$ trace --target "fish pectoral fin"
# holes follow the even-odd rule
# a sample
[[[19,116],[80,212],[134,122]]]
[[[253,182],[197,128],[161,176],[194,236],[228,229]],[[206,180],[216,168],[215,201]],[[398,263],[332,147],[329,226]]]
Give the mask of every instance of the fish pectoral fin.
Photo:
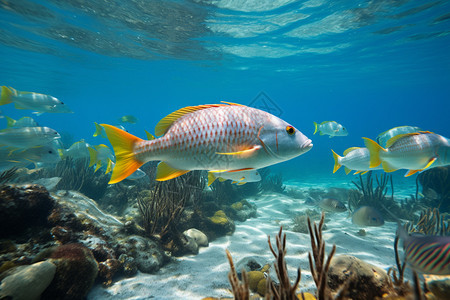
[[[421,170],[410,170],[406,172],[404,176],[404,177],[408,177],[420,171]]]
[[[210,186],[216,179],[216,178],[212,172],[208,172],[208,186]]]
[[[425,167],[421,170],[419,171],[422,171],[430,167],[437,159],[438,158],[434,157],[430,159],[430,160]]]
[[[234,152],[218,152],[215,154],[226,155],[237,155],[241,156],[248,157],[255,154],[257,150],[261,149],[261,146],[257,145],[247,149],[246,149]]]
[[[189,172],[191,170],[183,170],[177,169],[171,166],[164,162],[160,162],[157,167],[156,178],[157,181],[164,181],[172,179],[180,176],[184,174]]]

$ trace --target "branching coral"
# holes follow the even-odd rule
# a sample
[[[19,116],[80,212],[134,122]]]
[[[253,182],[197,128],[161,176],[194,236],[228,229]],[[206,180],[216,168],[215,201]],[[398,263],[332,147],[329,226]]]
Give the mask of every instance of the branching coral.
[[[228,277],[230,284],[231,284],[234,297],[234,299],[239,300],[248,300],[249,298],[249,285],[248,278],[247,274],[245,270],[242,270],[241,277],[242,275],[243,283],[240,282],[230,253],[227,249],[226,253],[230,266],[230,272],[228,273]]]
[[[431,209],[432,208],[428,208],[424,210],[420,213],[419,221],[415,225],[409,221],[406,225],[406,230],[409,232],[416,232],[421,233],[427,235],[439,235],[446,236],[450,235],[450,226],[447,214],[443,215],[440,214],[439,209],[435,208]]]
[[[272,245],[270,239],[269,235],[268,240],[269,247],[271,251],[275,258],[274,266],[279,283],[277,287],[273,282],[270,282],[270,290],[272,294],[274,299],[298,299],[296,295],[297,288],[300,282],[301,278],[301,270],[299,267],[297,270],[297,276],[296,280],[293,285],[291,285],[289,277],[287,270],[285,259],[286,251],[286,234],[283,235],[282,231],[282,227],[280,227],[280,231],[276,237],[276,245],[277,251],[275,251]]]

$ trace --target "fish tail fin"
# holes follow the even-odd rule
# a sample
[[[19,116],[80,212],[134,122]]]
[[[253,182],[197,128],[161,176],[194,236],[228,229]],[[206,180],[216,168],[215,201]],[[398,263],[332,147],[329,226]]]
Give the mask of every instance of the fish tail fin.
[[[335,162],[333,172],[334,173],[342,166],[339,162],[339,158],[342,158],[332,150],[331,150],[333,154],[334,160]]]
[[[102,128],[98,123],[94,122],[95,126],[95,131],[93,135],[93,137],[95,137],[101,135],[102,132]]]
[[[100,124],[104,128],[108,138],[113,148],[116,159],[116,163],[113,169],[111,178],[109,184],[117,183],[121,181],[130,175],[134,172],[141,166],[145,163],[137,159],[134,153],[134,146],[139,142],[143,141],[143,140],[122,130],[110,125],[106,124]]]
[[[388,151],[379,145],[379,144],[372,140],[368,138],[363,137],[366,148],[369,150],[370,156],[370,168],[378,167],[381,163],[380,155],[380,151],[386,151],[384,152]]]
[[[6,116],[5,117],[7,121],[7,128],[12,127],[15,125],[16,122],[17,121],[12,118],[7,116]]]
[[[316,134],[318,129],[318,124],[315,122],[313,122],[315,127],[315,130],[313,134]]]
[[[211,172],[208,172],[208,186],[210,186],[216,179],[215,175]]]
[[[5,86],[2,86],[1,89],[0,105],[4,105],[8,104],[12,102],[12,100],[11,100],[14,93],[11,89]]]

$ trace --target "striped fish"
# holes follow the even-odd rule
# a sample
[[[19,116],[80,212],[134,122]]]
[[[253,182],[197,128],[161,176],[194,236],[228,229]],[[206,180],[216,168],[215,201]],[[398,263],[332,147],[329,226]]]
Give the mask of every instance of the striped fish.
[[[264,111],[242,105],[230,103],[220,104],[204,105],[185,107],[170,114],[164,118],[156,125],[155,134],[160,138],[154,138],[150,135],[148,140],[141,139],[110,125],[102,124],[115,153],[116,161],[110,183],[115,183],[121,181],[146,162],[157,160],[161,161],[157,167],[156,180],[161,181],[168,180],[184,174],[192,170],[208,170],[212,172],[236,172],[257,169],[291,159],[308,151],[312,148],[312,141],[291,125],[277,117]]]
[[[407,263],[415,270],[425,274],[444,275],[450,275],[450,236],[436,236],[414,235],[408,235],[403,227],[399,225],[398,233],[403,242],[403,247],[405,254]]]
[[[385,172],[392,172],[398,169],[410,169],[405,175],[406,177],[431,167],[444,166],[450,164],[450,143],[448,139],[440,135],[427,131],[423,132],[411,133],[397,135],[389,140],[386,145],[387,149],[383,148],[374,141],[364,137],[364,142],[370,153],[370,168],[378,167],[381,164]]]

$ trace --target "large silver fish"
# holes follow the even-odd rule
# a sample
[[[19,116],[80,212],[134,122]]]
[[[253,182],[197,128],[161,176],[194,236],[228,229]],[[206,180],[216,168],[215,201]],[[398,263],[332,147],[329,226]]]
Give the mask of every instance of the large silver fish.
[[[384,132],[379,134],[376,139],[379,144],[383,147],[386,147],[387,141],[397,135],[401,134],[412,133],[422,131],[419,127],[413,126],[399,126],[390,129]]]
[[[417,133],[410,133],[397,135],[389,140],[386,145],[387,149],[383,148],[374,141],[367,138],[363,138],[366,146],[369,150],[370,154],[370,167],[373,168],[381,164],[385,172],[392,172],[398,169],[410,169],[405,175],[406,177],[431,167],[450,165],[450,143],[448,139],[440,135],[430,132],[419,132]]]
[[[271,114],[257,109],[237,104],[227,103],[186,107],[172,113],[161,120],[156,126],[155,131],[156,135],[161,137],[149,141],[138,138],[111,125],[102,124],[114,149],[116,161],[110,183],[120,182],[147,161],[160,160],[157,170],[156,179],[160,181],[172,179],[193,170],[228,171],[238,171],[256,169],[264,167],[291,159],[309,151],[312,147],[311,140],[290,124]]]
[[[60,139],[61,137],[58,132],[48,127],[27,127],[13,128],[14,127],[0,130],[0,145],[18,148],[29,148],[37,146],[45,145],[50,143],[56,139]]]

